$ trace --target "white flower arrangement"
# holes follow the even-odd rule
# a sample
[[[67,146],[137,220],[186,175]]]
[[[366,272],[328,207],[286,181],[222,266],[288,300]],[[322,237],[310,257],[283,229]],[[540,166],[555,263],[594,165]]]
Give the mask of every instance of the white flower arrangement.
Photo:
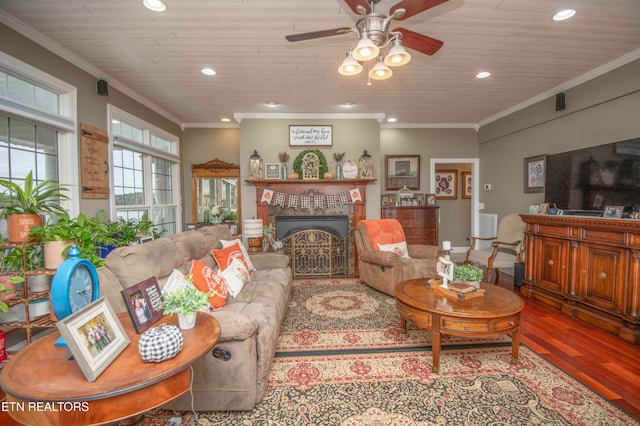
[[[221,216],[224,212],[224,209],[222,205],[213,205],[210,210],[211,214],[213,217],[217,217]]]

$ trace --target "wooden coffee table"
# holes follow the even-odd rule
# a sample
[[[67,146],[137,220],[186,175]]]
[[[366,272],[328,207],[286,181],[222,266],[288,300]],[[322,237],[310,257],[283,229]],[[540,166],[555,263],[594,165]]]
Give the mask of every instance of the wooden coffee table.
[[[404,281],[398,284],[395,289],[396,305],[400,314],[400,326],[405,332],[407,321],[432,332],[433,372],[439,372],[439,359],[441,347],[441,334],[469,337],[488,337],[511,334],[512,340],[512,364],[517,364],[520,339],[520,315],[525,305],[523,300],[515,293],[491,284],[481,283],[480,287],[486,291],[484,296],[466,300],[458,300],[453,297],[445,296],[441,293],[427,286],[427,278],[421,278]]]
[[[0,375],[0,384],[7,395],[6,407],[13,418],[24,425],[93,425],[110,423],[120,420],[120,424],[130,425],[139,421],[147,411],[186,393],[191,388],[191,364],[212,349],[220,335],[220,324],[210,315],[199,313],[194,329],[182,330],[184,341],[183,348],[175,358],[158,363],[142,361],[138,351],[138,337],[127,313],[120,313],[119,318],[132,342],[127,347],[94,382],[88,382],[76,362],[65,359],[65,349],[53,346],[60,333],[55,332],[27,346],[7,362]],[[177,317],[166,316],[156,323],[177,324]]]

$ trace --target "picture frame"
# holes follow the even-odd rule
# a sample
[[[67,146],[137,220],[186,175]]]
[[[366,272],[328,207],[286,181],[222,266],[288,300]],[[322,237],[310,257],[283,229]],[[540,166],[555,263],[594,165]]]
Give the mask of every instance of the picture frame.
[[[546,161],[546,155],[537,155],[539,156],[529,157],[524,159],[524,193],[537,193],[544,192],[545,183]]]
[[[276,241],[272,233],[267,233],[266,236],[269,242],[269,244],[274,252],[277,252],[278,250],[276,243]]]
[[[277,180],[281,179],[281,164],[279,163],[265,163],[264,167],[265,169],[265,180]]]
[[[548,214],[550,206],[549,203],[542,203],[538,204],[538,214]]]
[[[104,296],[56,323],[57,327],[64,339],[71,353],[88,381],[93,382],[118,356],[131,342],[123,326],[107,299]]]
[[[622,216],[624,210],[624,206],[605,206],[603,213],[603,217],[606,218],[615,218],[619,219],[623,217]]]
[[[138,237],[138,244],[143,244],[148,242],[154,240],[154,238],[152,235],[148,235],[146,236],[142,236]]]
[[[140,334],[150,327],[163,317],[163,311],[159,306],[162,299],[161,291],[157,280],[154,276],[147,279],[121,291],[128,312],[137,333]]]
[[[385,190],[399,190],[406,186],[409,189],[419,190],[420,186],[420,155],[385,155]]]
[[[332,125],[322,125],[318,126],[304,125],[289,125],[289,147],[317,147],[319,148],[332,146]]]
[[[436,198],[436,194],[428,193],[426,194],[425,195],[426,205],[436,205],[437,201]]]
[[[435,172],[435,181],[436,185],[435,192],[436,198],[440,200],[453,200],[458,198],[457,187],[458,189],[457,181],[457,177],[458,173],[457,170],[439,170]]]
[[[381,197],[381,205],[384,207],[389,207],[396,206],[396,195],[387,193],[388,194],[382,194]]]
[[[470,172],[462,172],[461,175],[462,175],[461,184],[461,198],[464,199],[470,199],[472,194],[472,173]]]
[[[230,233],[234,236],[237,235],[238,231],[238,224],[234,223],[230,223],[229,226]]]

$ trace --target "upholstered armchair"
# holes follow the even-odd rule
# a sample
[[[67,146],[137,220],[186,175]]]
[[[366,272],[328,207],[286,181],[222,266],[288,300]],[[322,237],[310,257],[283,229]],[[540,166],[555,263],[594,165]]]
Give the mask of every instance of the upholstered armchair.
[[[495,275],[495,282],[498,282],[500,268],[514,268],[515,262],[520,262],[525,230],[525,225],[519,214],[510,214],[502,218],[498,224],[497,235],[489,238],[471,237],[471,244],[470,248],[467,252],[465,263],[469,263],[486,267],[487,271],[487,282],[492,283]],[[479,249],[476,244],[480,241],[491,241],[491,247],[484,249]]]
[[[395,285],[404,280],[415,278],[428,278],[437,276],[436,267],[437,258],[443,254],[437,246],[407,244],[402,225],[395,219],[380,219],[378,220],[362,220],[357,224],[354,236],[358,257],[359,274],[362,281],[382,292],[393,295]]]

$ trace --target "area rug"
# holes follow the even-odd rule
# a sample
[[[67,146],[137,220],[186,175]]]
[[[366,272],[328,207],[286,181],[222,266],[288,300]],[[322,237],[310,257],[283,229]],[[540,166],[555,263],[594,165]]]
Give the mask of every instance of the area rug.
[[[355,426],[430,425],[640,425],[638,421],[521,344],[518,365],[512,365],[510,344],[471,344],[466,346],[461,342],[444,346],[440,358],[440,373],[433,373],[429,337],[423,337],[397,343],[385,342],[376,349],[374,337],[346,343],[334,336],[347,335],[350,326],[354,336],[363,336],[367,330],[365,324],[381,330],[397,327],[397,314],[387,306],[386,295],[380,298],[375,293],[361,292],[363,285],[356,280],[296,280],[292,304],[284,325],[277,356],[270,371],[269,387],[263,400],[251,412],[202,412],[196,413],[155,410],[147,414],[144,425],[228,425],[263,426],[332,425]],[[347,289],[356,290],[356,294],[367,294],[378,302],[376,309],[367,314],[355,315],[354,310],[369,311],[370,307],[355,307]],[[311,317],[301,305],[319,306],[314,297],[325,302],[333,313]],[[303,349],[293,336],[297,333],[317,334],[321,336]],[[353,319],[340,321],[335,312],[341,309],[353,315]],[[331,338],[322,335],[333,331],[332,327],[339,331]],[[312,289],[314,281],[325,290]]]

